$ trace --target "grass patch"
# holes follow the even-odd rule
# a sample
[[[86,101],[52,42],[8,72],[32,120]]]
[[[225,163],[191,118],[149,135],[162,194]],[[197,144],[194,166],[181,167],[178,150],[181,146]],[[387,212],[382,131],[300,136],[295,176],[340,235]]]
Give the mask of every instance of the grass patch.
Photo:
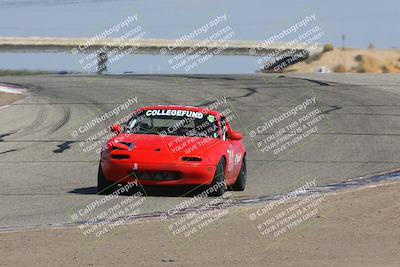
[[[21,70],[16,70],[0,69],[0,76],[11,76],[30,75],[42,75],[53,74],[57,74],[60,72],[44,71],[39,71]]]

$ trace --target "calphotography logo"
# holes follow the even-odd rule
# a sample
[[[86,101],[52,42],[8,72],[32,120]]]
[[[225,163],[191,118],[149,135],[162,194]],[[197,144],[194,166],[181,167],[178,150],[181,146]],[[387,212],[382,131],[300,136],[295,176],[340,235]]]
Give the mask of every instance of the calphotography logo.
[[[282,108],[274,112],[270,116],[266,117],[251,127],[248,135],[255,145],[260,154],[265,154],[276,159],[284,154],[310,142],[317,137],[318,132],[325,130],[332,130],[331,126],[318,103],[316,97],[310,92],[298,98],[288,106]]]
[[[317,22],[316,13],[306,16],[294,24],[283,30],[278,33],[273,34],[267,39],[257,44],[256,48],[249,49],[249,54],[254,55],[262,51],[268,51],[257,59],[257,63],[264,71],[271,72],[279,72],[295,63],[306,59],[313,55],[321,53],[322,47],[318,45],[318,42],[325,34],[320,25],[315,25]]]
[[[107,141],[111,138],[115,136],[114,132],[110,131],[110,127],[104,127],[103,125],[106,123],[113,125],[121,125],[125,123],[132,118],[132,109],[139,103],[138,97],[130,97],[123,103],[113,108],[108,111],[93,118],[85,122],[80,125],[75,129],[71,131],[71,137],[79,141],[79,146],[83,152],[88,152],[93,151],[97,154],[99,154],[107,144]],[[120,139],[124,138],[121,135],[119,138]]]
[[[311,192],[310,189],[316,186],[316,181],[313,180],[306,183],[297,189],[282,196],[268,203],[249,215],[250,221],[256,225],[256,227],[263,239],[268,240],[267,242],[272,242],[282,236],[294,231],[294,229],[298,227],[317,215],[320,210],[320,204],[325,201],[325,197],[319,192]]]
[[[71,50],[71,54],[75,55],[79,53],[83,53],[87,54],[79,59],[79,63],[84,71],[89,71],[94,70],[97,72],[102,72],[107,71],[108,66],[117,62],[127,55],[135,53],[141,40],[146,37],[146,33],[141,25],[139,25],[138,18],[138,14],[128,16],[123,20],[100,33],[93,36],[83,44]]]
[[[217,190],[219,189],[217,188],[226,185],[222,183],[218,183],[212,187],[187,200],[185,200],[173,208],[168,210],[167,212],[160,215],[160,219],[166,222],[168,230],[169,230],[171,235],[179,245],[183,245],[190,241],[193,238],[201,236],[203,232],[211,230],[210,227],[216,227],[220,220],[233,212],[228,209],[233,203],[232,194],[228,192],[222,196],[216,198],[212,200],[207,200],[205,204],[197,205],[204,201],[207,196]],[[171,216],[177,215],[181,215],[176,219],[167,219]]]
[[[101,237],[105,234],[113,230],[117,227],[127,222],[136,218],[136,215],[140,214],[141,210],[141,206],[145,203],[146,199],[142,192],[138,191],[130,196],[124,197],[121,201],[121,194],[125,194],[139,185],[136,181],[125,185],[119,188],[111,194],[105,196],[98,200],[96,200],[79,209],[70,216],[73,222],[79,222],[78,228],[80,229],[85,237]]]
[[[224,26],[227,22],[227,14],[218,16],[204,25],[194,30],[190,33],[182,36],[172,43],[168,44],[166,48],[161,49],[160,52],[163,55],[174,52],[174,56],[168,60],[168,61],[173,71],[182,70],[186,72],[192,72],[196,68],[205,63],[214,56],[221,54],[228,46],[228,41],[234,37],[235,33],[229,25]]]

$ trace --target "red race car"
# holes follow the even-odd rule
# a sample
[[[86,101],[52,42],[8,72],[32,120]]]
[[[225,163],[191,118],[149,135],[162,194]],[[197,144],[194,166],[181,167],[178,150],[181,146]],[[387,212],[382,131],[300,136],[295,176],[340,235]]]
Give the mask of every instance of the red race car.
[[[241,133],[233,131],[224,114],[217,111],[197,107],[177,106],[152,106],[139,109],[133,112],[132,118],[123,125],[114,125],[110,128],[116,135],[107,142],[101,153],[98,175],[98,192],[107,194],[113,191],[114,185],[119,184],[125,184],[134,182],[146,186],[207,185],[207,194],[215,196],[221,196],[229,186],[232,190],[244,191],[246,182],[246,151],[242,141],[243,137]]]

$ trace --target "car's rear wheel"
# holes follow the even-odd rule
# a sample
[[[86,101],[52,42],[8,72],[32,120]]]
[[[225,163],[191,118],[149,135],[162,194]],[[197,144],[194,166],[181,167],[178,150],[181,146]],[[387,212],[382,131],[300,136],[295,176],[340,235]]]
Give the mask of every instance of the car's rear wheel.
[[[210,190],[212,187],[212,192],[210,192],[209,196],[219,196],[223,195],[226,189],[225,169],[225,160],[222,158],[219,162],[217,166],[212,185],[210,186]]]
[[[98,174],[97,189],[97,193],[102,195],[109,194],[113,192],[115,188],[114,184],[106,179],[106,177],[105,177],[101,167],[101,164],[99,164]]]
[[[237,179],[233,185],[231,185],[232,190],[237,191],[242,191],[245,189],[246,183],[246,178],[247,174],[246,167],[246,161],[245,156],[243,159],[241,168],[238,176]]]

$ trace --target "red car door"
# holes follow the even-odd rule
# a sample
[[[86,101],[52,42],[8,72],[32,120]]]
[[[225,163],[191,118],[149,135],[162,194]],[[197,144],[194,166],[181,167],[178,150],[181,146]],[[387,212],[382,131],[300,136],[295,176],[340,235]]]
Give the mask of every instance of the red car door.
[[[229,138],[229,134],[232,130],[229,124],[223,116],[221,116],[220,121],[221,125],[222,137],[223,142],[226,142],[226,147],[228,156],[226,169],[227,171],[226,175],[228,180],[236,179],[237,176],[240,170],[241,154],[242,153],[240,147],[240,140],[232,140]]]

